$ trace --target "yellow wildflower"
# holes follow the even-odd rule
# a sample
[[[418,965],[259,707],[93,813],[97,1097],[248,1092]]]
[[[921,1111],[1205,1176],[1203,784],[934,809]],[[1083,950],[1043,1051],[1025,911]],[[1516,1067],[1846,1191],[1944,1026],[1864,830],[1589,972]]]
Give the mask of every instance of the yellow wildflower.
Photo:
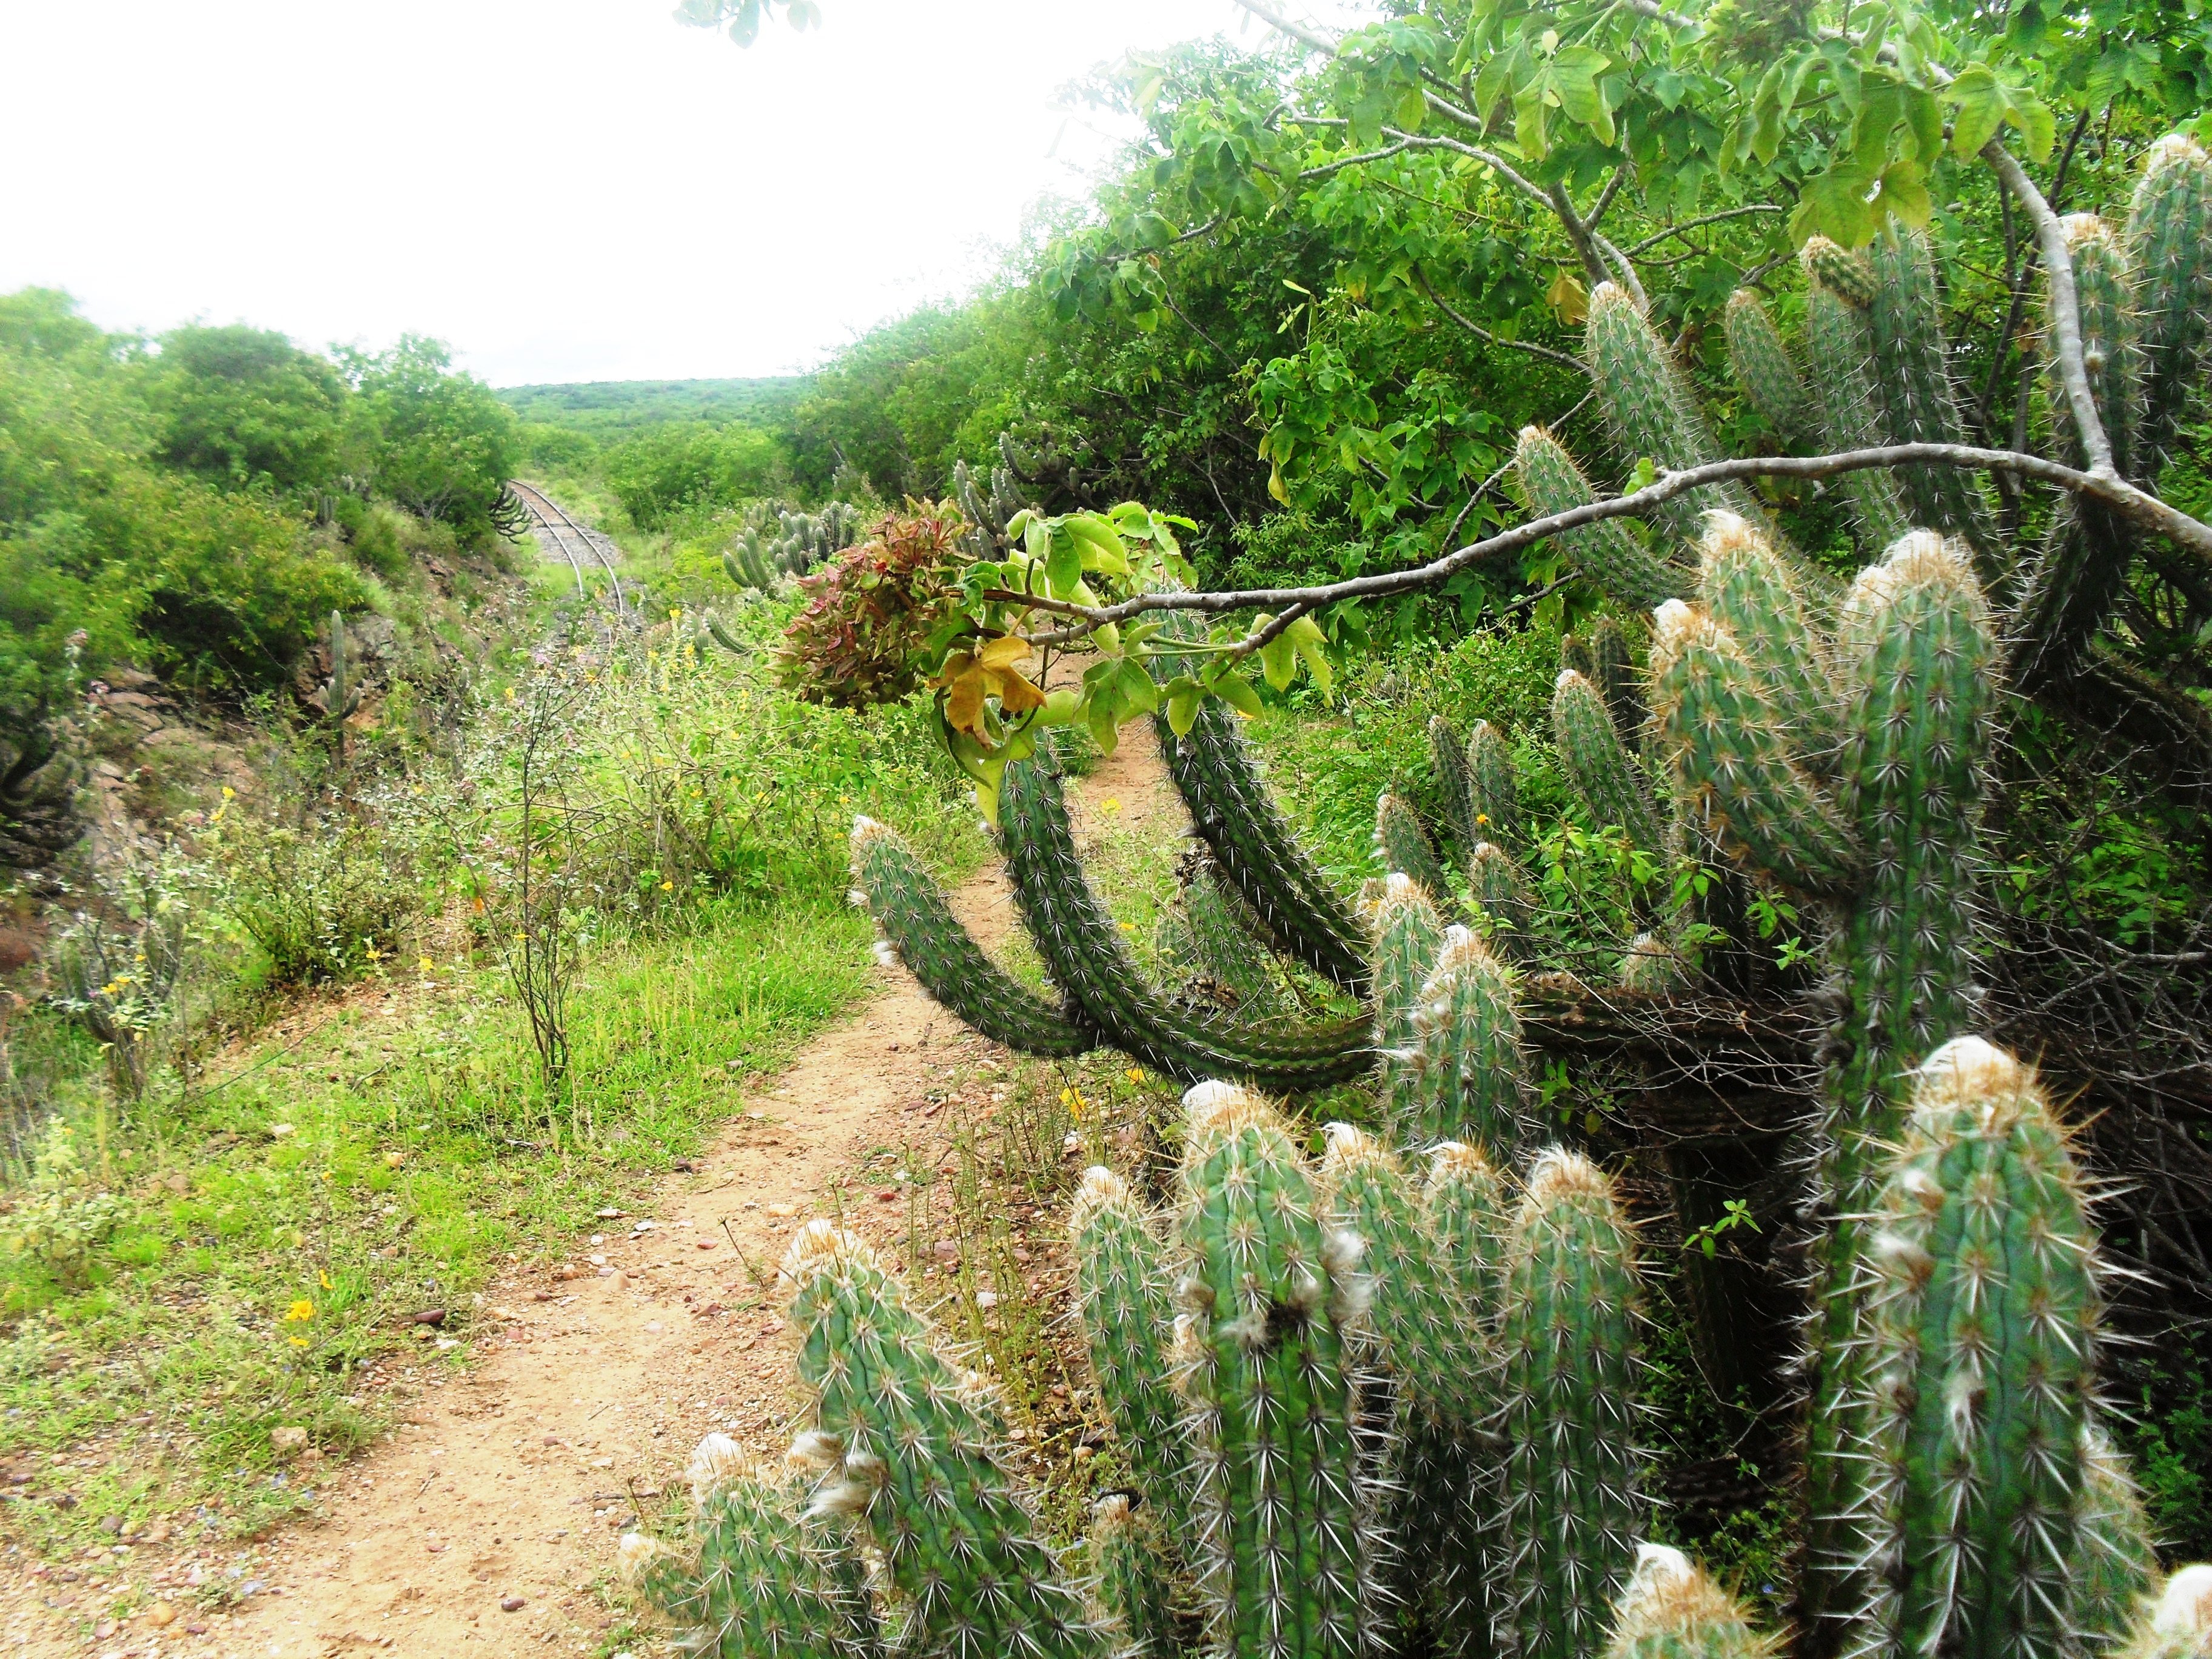
[[[303,1297],[297,1299],[291,1304],[283,1316],[284,1323],[302,1323],[312,1320],[315,1315],[315,1307],[312,1301]]]

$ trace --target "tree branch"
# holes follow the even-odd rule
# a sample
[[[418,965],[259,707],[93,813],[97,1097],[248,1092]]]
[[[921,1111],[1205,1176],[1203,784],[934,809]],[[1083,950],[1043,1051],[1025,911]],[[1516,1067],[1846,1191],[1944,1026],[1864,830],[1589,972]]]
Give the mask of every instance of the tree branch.
[[[1628,495],[1597,501],[1514,526],[1415,567],[1306,587],[1139,594],[1104,607],[995,590],[985,596],[1073,618],[1073,626],[1030,637],[1040,646],[1068,642],[1096,628],[1157,611],[1223,611],[1296,605],[1312,611],[1347,600],[1389,597],[1434,586],[1470,565],[1597,522],[1624,516],[1642,516],[1679,495],[1709,485],[1763,477],[1822,478],[1863,470],[1929,464],[1976,470],[2006,470],[2101,501],[2123,516],[2212,563],[2212,528],[2110,472],[2087,472],[2026,453],[1949,444],[1911,443],[1808,457],[1758,457],[1723,460],[1662,475],[1656,483]]]
[[[1784,213],[1787,210],[1776,204],[1752,204],[1701,216],[1677,225],[1670,226],[1622,250],[1625,255],[1631,258],[1670,237],[1680,235],[1706,225],[1749,215]]]
[[[1340,48],[1338,43],[1285,17],[1259,0],[1236,0],[1242,8],[1273,28],[1314,50],[1334,57]]]
[[[1425,295],[1451,320],[1468,331],[1492,345],[1521,351],[1564,366],[1587,376],[1588,367],[1578,358],[1568,353],[1534,343],[1503,338],[1475,324],[1458,312],[1437,295],[1421,270],[1417,266],[1411,268],[1415,283]]]
[[[2054,343],[2061,377],[2091,475],[2110,477],[2114,475],[2110,445],[2099,416],[2085,366],[2075,283],[2062,222],[2022,167],[1994,137],[1980,152],[2035,222],[2051,296]]]

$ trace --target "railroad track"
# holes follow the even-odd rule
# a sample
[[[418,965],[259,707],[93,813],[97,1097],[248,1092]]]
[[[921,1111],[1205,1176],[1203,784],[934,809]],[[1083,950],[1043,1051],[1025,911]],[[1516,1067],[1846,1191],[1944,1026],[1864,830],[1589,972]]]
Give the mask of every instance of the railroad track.
[[[586,565],[592,564],[605,572],[616,611],[627,611],[629,603],[617,568],[617,548],[605,537],[581,525],[544,493],[519,480],[510,480],[507,486],[530,516],[532,530],[549,560],[566,559],[574,571],[580,597],[588,597]]]

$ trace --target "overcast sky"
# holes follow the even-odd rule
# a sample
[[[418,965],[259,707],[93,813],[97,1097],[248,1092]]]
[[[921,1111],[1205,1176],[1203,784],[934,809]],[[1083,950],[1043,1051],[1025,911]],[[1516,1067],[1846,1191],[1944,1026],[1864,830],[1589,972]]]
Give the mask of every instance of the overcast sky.
[[[1231,0],[826,0],[823,29],[798,35],[777,22],[749,51],[671,20],[672,0],[107,0],[80,4],[1,0],[0,293],[33,283],[69,289],[103,325],[158,330],[191,318],[280,328],[310,346],[426,332],[448,339],[466,367],[494,382],[770,374],[806,367],[870,324],[969,285],[1018,231],[1026,205],[1049,191],[1077,195],[1109,138],[1051,106],[1061,84],[1127,51],[1248,27]]]

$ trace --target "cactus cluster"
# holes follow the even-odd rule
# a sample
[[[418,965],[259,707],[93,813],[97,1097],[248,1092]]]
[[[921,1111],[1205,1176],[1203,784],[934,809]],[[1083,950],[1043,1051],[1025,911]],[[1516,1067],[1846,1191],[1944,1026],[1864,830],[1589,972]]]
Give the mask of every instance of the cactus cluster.
[[[765,500],[750,505],[742,526],[721,557],[726,575],[740,588],[767,592],[785,578],[806,574],[856,542],[861,531],[862,509],[842,501],[828,501],[817,514],[807,514]]]

